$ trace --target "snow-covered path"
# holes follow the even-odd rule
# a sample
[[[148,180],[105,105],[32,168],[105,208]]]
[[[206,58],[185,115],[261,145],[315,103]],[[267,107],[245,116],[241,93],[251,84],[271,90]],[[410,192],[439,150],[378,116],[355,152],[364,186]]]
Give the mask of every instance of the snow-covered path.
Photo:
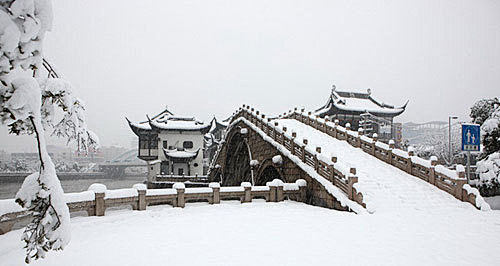
[[[497,250],[500,237],[500,211],[452,213],[445,211],[439,214],[419,213],[389,214],[357,215],[353,213],[332,210],[289,201],[271,204],[255,199],[253,203],[244,203],[223,201],[220,205],[209,205],[205,203],[187,204],[184,209],[167,206],[150,206],[146,211],[133,211],[129,210],[109,211],[102,217],[77,217],[72,219],[72,241],[63,252],[50,252],[45,260],[37,261],[31,265],[71,266],[88,265],[228,265],[232,266],[243,265],[498,265],[500,254]],[[24,265],[21,237],[22,230],[16,230],[0,236],[0,266],[13,266]]]
[[[453,209],[461,211],[467,210],[472,211],[477,211],[471,204],[462,202],[456,199],[451,195],[426,182],[384,162],[362,151],[361,149],[353,147],[345,141],[338,140],[324,133],[293,119],[282,119],[278,121],[280,126],[285,126],[290,130],[296,132],[299,139],[306,138],[311,146],[321,146],[322,152],[327,155],[334,154],[338,157],[339,162],[344,163],[356,168],[359,179],[359,185],[364,197],[364,201],[367,205],[367,208],[379,212],[402,212],[407,211],[412,212],[420,210],[435,212],[439,212],[445,209]]]

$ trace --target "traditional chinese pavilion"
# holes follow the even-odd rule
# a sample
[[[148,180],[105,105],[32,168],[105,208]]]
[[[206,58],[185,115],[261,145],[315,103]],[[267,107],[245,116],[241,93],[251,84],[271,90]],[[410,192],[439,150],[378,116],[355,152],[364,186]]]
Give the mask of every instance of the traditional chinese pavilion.
[[[148,178],[151,182],[157,175],[175,175],[184,176],[203,175],[203,158],[204,136],[211,128],[213,124],[205,124],[194,117],[182,116],[176,116],[166,108],[165,110],[144,122],[135,123],[127,120],[131,129],[139,137],[138,157],[148,162]]]
[[[363,129],[366,134],[378,133],[379,139],[389,139],[393,138],[394,132],[393,122],[394,118],[404,112],[408,103],[400,107],[397,107],[380,102],[374,99],[370,89],[365,92],[339,91],[334,85],[331,93],[325,105],[315,111],[315,114],[323,118],[327,117],[333,121],[338,120],[341,125],[345,126],[348,122],[353,130]]]

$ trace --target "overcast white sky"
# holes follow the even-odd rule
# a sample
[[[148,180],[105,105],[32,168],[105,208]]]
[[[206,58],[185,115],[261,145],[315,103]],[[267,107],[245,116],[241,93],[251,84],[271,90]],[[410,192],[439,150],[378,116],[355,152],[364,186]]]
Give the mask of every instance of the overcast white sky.
[[[133,136],[124,117],[137,121],[161,111],[166,105],[176,114],[193,115],[208,122],[214,114],[219,118],[226,117],[243,103],[251,104],[268,114],[276,114],[300,105],[313,110],[325,103],[333,83],[341,90],[371,88],[374,96],[381,101],[399,106],[410,100],[407,111],[397,119],[402,122],[413,121],[447,120],[448,115],[453,114],[467,121],[470,106],[479,98],[500,96],[500,1],[472,0],[390,0],[268,1],[255,0],[197,1],[53,0],[55,22],[45,41],[45,55],[64,78],[72,82],[77,89],[76,93],[86,102],[88,124],[100,137],[103,145],[119,144],[128,147]],[[8,136],[6,127],[0,127],[0,149],[12,151],[35,150],[32,138]]]

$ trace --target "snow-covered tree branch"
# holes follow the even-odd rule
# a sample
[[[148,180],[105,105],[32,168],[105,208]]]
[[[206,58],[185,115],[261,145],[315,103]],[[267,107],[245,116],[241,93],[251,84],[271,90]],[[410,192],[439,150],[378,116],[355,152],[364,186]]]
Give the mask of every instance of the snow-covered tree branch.
[[[23,236],[26,250],[26,262],[43,257],[47,251],[63,249],[70,241],[70,230],[69,211],[65,203],[63,190],[57,177],[54,164],[47,151],[45,135],[46,130],[52,130],[52,135],[64,137],[70,142],[74,140],[82,150],[98,145],[98,139],[86,126],[84,114],[85,109],[81,100],[73,96],[70,83],[60,79],[41,77],[42,67],[42,50],[45,33],[52,27],[52,8],[50,0],[1,0],[0,5],[0,121],[8,126],[12,134],[35,134],[40,162],[40,169],[26,178],[16,196],[16,202],[33,213],[33,220],[25,229]],[[56,119],[58,109],[62,118]]]

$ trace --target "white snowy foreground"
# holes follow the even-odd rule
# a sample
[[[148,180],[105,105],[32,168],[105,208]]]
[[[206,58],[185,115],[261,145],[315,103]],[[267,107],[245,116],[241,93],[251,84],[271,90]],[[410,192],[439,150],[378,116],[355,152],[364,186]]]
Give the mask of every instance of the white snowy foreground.
[[[321,208],[295,202],[268,203],[254,200],[253,204],[224,201],[219,205],[210,205],[202,203],[187,204],[185,209],[163,206],[148,207],[147,211],[134,211],[130,210],[108,211],[104,217],[72,217],[72,240],[65,250],[60,252],[50,252],[45,260],[37,261],[32,265],[250,265],[498,265],[500,261],[499,245],[500,233],[500,211],[481,212],[473,209],[425,211],[421,210],[393,213],[380,213],[360,215]],[[0,236],[0,265],[23,265],[24,254],[20,240],[22,229]]]

